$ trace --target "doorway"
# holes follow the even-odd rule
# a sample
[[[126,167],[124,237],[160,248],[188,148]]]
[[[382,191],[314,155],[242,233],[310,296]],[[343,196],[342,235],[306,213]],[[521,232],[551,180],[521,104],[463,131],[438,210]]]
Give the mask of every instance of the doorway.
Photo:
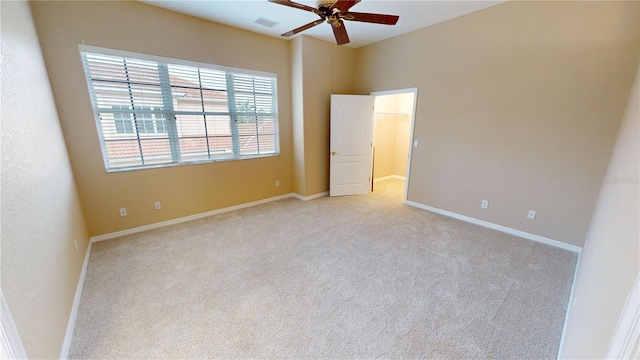
[[[411,88],[386,91],[372,92],[371,95],[375,96],[373,135],[373,192],[377,186],[394,187],[402,186],[404,190],[402,200],[406,203],[409,181],[411,152],[417,93],[417,88]]]

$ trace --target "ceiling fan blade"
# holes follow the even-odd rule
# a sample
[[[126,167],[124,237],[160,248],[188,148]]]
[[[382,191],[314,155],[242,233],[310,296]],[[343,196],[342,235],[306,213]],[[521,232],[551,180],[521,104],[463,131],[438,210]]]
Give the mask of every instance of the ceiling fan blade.
[[[280,36],[287,37],[288,37],[296,34],[303,31],[320,24],[324,22],[326,20],[322,19],[319,19],[315,21],[302,26],[290,31],[283,34]]]
[[[278,4],[295,8],[302,10],[309,11],[315,13],[319,15],[324,14],[321,12],[317,9],[303,4],[296,3],[292,1],[286,0],[268,0],[269,2]]]
[[[330,8],[330,10],[337,9],[341,10],[340,11],[340,12],[345,13],[353,6],[359,2],[361,1],[359,0],[339,0],[334,3]]]
[[[368,13],[349,12],[340,17],[347,20],[363,22],[390,25],[395,25],[400,17],[396,15],[376,14]]]
[[[341,25],[336,27],[332,25],[332,27],[336,41],[338,45],[342,45],[350,42],[346,29],[342,20],[338,20],[338,23]]]

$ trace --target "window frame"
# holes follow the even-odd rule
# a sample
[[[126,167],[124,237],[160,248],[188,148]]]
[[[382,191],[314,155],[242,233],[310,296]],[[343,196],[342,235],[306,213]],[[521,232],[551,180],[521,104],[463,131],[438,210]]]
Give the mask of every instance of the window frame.
[[[137,119],[125,118],[124,114],[129,114],[129,111],[124,112],[120,112],[117,110],[125,110],[123,105],[112,105],[114,117],[113,121],[116,130],[115,134],[125,134],[134,133],[135,130],[145,134],[167,134],[168,132],[165,118],[156,118],[157,115],[163,113],[163,109],[155,109],[149,106],[143,106],[136,113],[136,115],[143,115],[143,119]],[[155,131],[148,131],[150,126]],[[150,115],[150,118],[145,118],[146,115]],[[141,127],[145,131],[140,131]],[[164,125],[159,126],[160,122]],[[123,130],[125,131],[119,131],[119,129]]]
[[[194,61],[159,56],[93,46],[79,43],[78,47],[86,80],[96,127],[99,137],[106,172],[117,172],[208,163],[272,157],[280,155],[280,146],[277,73],[237,68]],[[164,114],[165,130],[164,134],[168,135],[171,152],[171,161],[160,163],[130,165],[113,167],[109,158],[107,150],[107,144],[101,123],[101,113],[104,109],[98,107],[92,81],[84,57],[85,53],[114,56],[154,62],[160,67],[165,68],[159,73],[162,99],[165,106],[161,112]],[[273,113],[266,114],[273,118],[274,151],[266,154],[241,154],[239,146],[240,136],[238,130],[238,118],[252,114],[237,112],[234,96],[236,90],[227,88],[227,112],[210,111],[194,112],[174,110],[171,88],[172,85],[168,76],[167,65],[185,66],[225,72],[228,84],[233,75],[262,77],[273,79],[273,90],[272,99]],[[187,154],[184,159],[180,154],[176,155],[176,149],[179,153],[179,137],[176,130],[177,115],[229,116],[233,148],[230,157],[201,159],[190,159]],[[141,109],[140,113],[159,113],[155,110],[149,111]],[[156,119],[144,119],[144,121],[155,121]],[[166,98],[165,93],[169,93],[170,99]]]

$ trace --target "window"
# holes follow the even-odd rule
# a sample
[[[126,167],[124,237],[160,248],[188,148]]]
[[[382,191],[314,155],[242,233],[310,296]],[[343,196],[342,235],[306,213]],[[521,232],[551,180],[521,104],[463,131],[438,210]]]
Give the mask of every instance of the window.
[[[162,166],[184,163],[229,160],[279,155],[276,83],[275,74],[228,68],[212,65],[80,45],[80,51],[102,146],[106,170],[129,169]]]
[[[161,113],[157,114],[144,112],[142,113],[134,114],[127,112],[114,112],[114,122],[116,129],[116,133],[159,133],[165,133],[167,132],[164,118],[163,118]],[[115,105],[111,108],[115,110],[129,110],[129,107]],[[161,111],[161,108],[157,109],[150,107],[140,107],[141,110],[154,110]]]

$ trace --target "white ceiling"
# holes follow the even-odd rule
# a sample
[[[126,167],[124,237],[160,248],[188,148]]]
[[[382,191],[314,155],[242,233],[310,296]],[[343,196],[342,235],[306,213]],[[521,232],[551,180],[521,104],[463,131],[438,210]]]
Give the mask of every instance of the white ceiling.
[[[507,0],[491,1],[476,0],[464,1],[436,1],[418,0],[404,1],[382,0],[363,0],[351,9],[353,11],[399,15],[399,22],[394,26],[345,21],[351,42],[345,46],[355,48],[363,46],[467,14],[500,4]],[[283,33],[320,18],[313,13],[268,2],[267,0],[198,0],[194,1],[184,0],[138,0],[145,3],[259,33],[276,37]],[[329,24],[321,24],[301,33],[326,41],[335,42],[332,31]],[[254,23],[260,16],[279,23],[272,28]],[[315,7],[315,0],[300,0],[295,2]]]

